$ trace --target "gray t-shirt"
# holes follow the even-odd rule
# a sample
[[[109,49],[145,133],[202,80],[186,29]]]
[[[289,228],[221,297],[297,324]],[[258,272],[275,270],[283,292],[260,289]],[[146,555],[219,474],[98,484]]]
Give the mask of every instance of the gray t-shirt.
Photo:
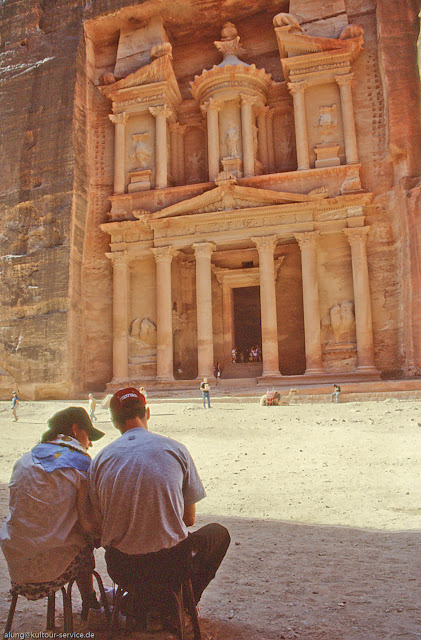
[[[191,505],[204,498],[206,494],[193,461],[186,447],[176,441],[150,432],[140,427],[129,430],[97,454],[92,463],[88,475],[89,490],[93,504],[100,516],[102,523],[101,546],[114,547],[127,554],[143,554],[174,546],[187,537],[188,531],[182,519],[185,505]]]

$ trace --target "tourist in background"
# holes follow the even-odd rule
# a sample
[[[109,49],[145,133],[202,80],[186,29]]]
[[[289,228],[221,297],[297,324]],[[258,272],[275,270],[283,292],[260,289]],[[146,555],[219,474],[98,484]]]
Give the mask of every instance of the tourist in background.
[[[92,421],[96,421],[97,419],[95,415],[96,405],[96,400],[91,392],[88,394],[89,402],[89,416],[91,420]]]
[[[210,401],[210,386],[207,378],[204,378],[200,386],[200,389],[202,393],[203,407],[206,408],[206,400],[208,404],[208,408],[211,408]]]
[[[13,420],[14,422],[18,421],[17,412],[17,407],[19,403],[19,399],[16,391],[13,391],[12,398],[12,402],[11,407],[13,416]]]
[[[335,398],[336,403],[338,403],[339,399],[338,401],[339,395],[341,390],[339,385],[335,384],[334,385],[334,389],[331,395],[330,403],[331,402],[332,404],[334,396]]]

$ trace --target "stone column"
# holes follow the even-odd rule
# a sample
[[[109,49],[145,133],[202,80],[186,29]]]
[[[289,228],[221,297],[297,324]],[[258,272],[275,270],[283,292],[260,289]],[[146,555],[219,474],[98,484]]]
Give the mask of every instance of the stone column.
[[[358,163],[358,152],[352,94],[352,84],[354,76],[353,72],[345,75],[335,76],[335,80],[339,86],[340,92],[344,137],[346,160],[347,164]]]
[[[172,115],[172,111],[165,105],[154,107],[149,107],[149,111],[156,118],[155,151],[156,168],[155,177],[155,188],[166,188],[168,185],[168,167],[167,144],[167,119]]]
[[[184,184],[184,136],[186,128],[186,125],[181,125],[178,123],[171,123],[169,126],[171,138],[171,173],[176,185]]]
[[[218,118],[218,113],[221,108],[222,104],[214,99],[211,98],[201,106],[202,110],[207,113],[207,129],[208,151],[208,163],[209,181],[214,181],[219,173],[220,161],[219,121]]]
[[[156,379],[159,381],[170,381],[174,379],[173,374],[173,343],[172,320],[171,267],[173,257],[177,252],[171,247],[161,247],[152,249],[156,263],[156,302],[157,324],[157,374]]]
[[[304,319],[305,342],[306,362],[306,375],[317,374],[323,373],[323,365],[321,343],[320,313],[318,280],[317,267],[317,249],[316,244],[320,231],[295,233],[294,235],[301,249],[302,276]]]
[[[117,252],[107,253],[106,256],[112,261],[113,267],[113,381],[124,380],[128,380],[128,325],[129,303],[129,263],[126,251]]]
[[[125,137],[125,126],[129,117],[127,113],[123,112],[118,114],[110,114],[109,118],[115,126],[115,138],[114,161],[114,194],[121,194],[125,192],[125,156],[126,152]]]
[[[358,363],[358,371],[377,373],[374,360],[374,352],[370,290],[366,246],[367,235],[370,228],[368,225],[363,227],[349,228],[343,230],[351,246],[352,270],[353,275],[354,297],[356,328]]]
[[[268,144],[267,142],[268,150],[268,157],[269,171],[273,174],[276,170],[274,139],[274,129],[273,125],[274,111],[273,109],[269,109],[267,115],[267,128]]]
[[[308,142],[308,137],[307,124],[304,93],[307,85],[305,81],[298,81],[300,82],[289,83],[287,85],[293,97],[295,129],[298,170],[305,170],[310,168]]]
[[[267,118],[269,110],[267,106],[263,106],[259,108],[257,113],[258,131],[258,141],[259,159],[262,163],[264,167],[265,172],[269,172],[269,166],[268,141],[268,135]]]
[[[184,143],[184,138],[187,127],[186,125],[178,125],[178,139],[177,154],[178,170],[178,174],[179,184],[184,186],[185,182],[185,166]]]
[[[256,244],[259,255],[259,266],[260,288],[262,343],[262,351],[263,369],[262,376],[280,376],[279,363],[276,299],[275,280],[274,251],[277,240],[277,236],[264,236],[260,237],[252,237],[251,240]]]
[[[211,255],[215,248],[215,244],[208,242],[194,244],[196,263],[196,288],[197,322],[198,362],[198,378],[208,377],[213,377],[213,336],[212,313],[211,263]]]
[[[241,94],[241,114],[242,136],[243,160],[243,167],[244,177],[253,176],[255,173],[255,162],[253,136],[253,129],[252,106],[256,101],[256,97],[243,94]]]

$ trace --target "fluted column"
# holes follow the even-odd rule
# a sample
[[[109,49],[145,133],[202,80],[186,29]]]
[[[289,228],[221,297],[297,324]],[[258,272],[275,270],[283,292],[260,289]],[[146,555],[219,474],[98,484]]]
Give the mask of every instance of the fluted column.
[[[317,267],[317,238],[321,232],[317,231],[294,234],[301,251],[302,276],[304,318],[305,343],[306,361],[306,375],[323,373],[323,365],[321,343],[319,293]]]
[[[241,94],[241,114],[242,136],[243,160],[243,165],[244,177],[253,176],[255,173],[255,162],[253,136],[253,128],[252,105],[256,102],[256,98],[245,94]]]
[[[289,83],[287,85],[293,97],[295,129],[298,170],[305,170],[310,168],[309,156],[307,123],[304,92],[307,85],[305,81],[298,81],[300,82]]]
[[[358,163],[358,152],[354,113],[352,93],[352,85],[354,76],[353,72],[348,74],[336,76],[335,79],[339,86],[340,92],[344,137],[346,160],[347,164]]]
[[[274,125],[273,127],[274,110],[269,108],[267,115],[267,128],[268,144],[267,142],[268,150],[268,155],[269,171],[273,174],[276,170],[274,139]]]
[[[268,111],[269,111],[268,107],[263,106],[259,108],[257,113],[258,131],[258,141],[259,159],[262,163],[264,167],[265,172],[269,172],[268,140],[268,130],[267,123]]]
[[[210,99],[201,106],[203,112],[206,112],[207,116],[207,130],[208,152],[208,163],[209,181],[214,181],[219,173],[220,161],[219,121],[218,113],[221,108],[222,104],[211,97]]]
[[[351,252],[354,294],[358,364],[358,371],[365,372],[376,372],[374,357],[373,331],[372,324],[371,302],[366,245],[367,237],[370,227],[365,225],[364,227],[348,228],[343,230],[351,246]]]
[[[172,111],[164,105],[149,108],[150,113],[155,117],[156,121],[155,148],[156,172],[155,170],[155,188],[166,188],[168,185],[168,166],[167,143],[167,119],[172,115]]]
[[[129,263],[126,251],[117,252],[107,253],[106,256],[112,261],[113,267],[113,380],[127,380],[128,376],[128,324],[129,302]]]
[[[259,266],[260,288],[262,344],[262,351],[263,369],[262,376],[280,376],[279,363],[277,320],[275,279],[274,252],[277,240],[277,236],[265,236],[261,237],[252,237],[251,240],[256,244],[259,255]]]
[[[123,112],[118,114],[110,114],[109,118],[115,126],[115,138],[114,161],[114,194],[121,194],[125,192],[125,126],[129,117],[127,113]]]
[[[192,244],[195,251],[196,265],[196,288],[197,322],[198,362],[198,378],[208,377],[213,377],[213,335],[212,312],[211,262],[211,255],[215,248],[215,244],[208,242]]]
[[[177,252],[171,247],[162,247],[152,249],[156,263],[156,301],[157,323],[157,375],[156,379],[159,381],[170,381],[174,379],[173,374],[173,343],[172,320],[171,266],[172,258]]]

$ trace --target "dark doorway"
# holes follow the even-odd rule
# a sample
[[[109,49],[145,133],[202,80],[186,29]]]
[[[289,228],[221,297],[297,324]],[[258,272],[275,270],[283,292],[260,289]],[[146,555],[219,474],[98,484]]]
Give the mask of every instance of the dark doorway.
[[[234,335],[234,345],[237,351],[237,362],[247,362],[250,349],[257,346],[261,347],[262,340],[261,335],[260,289],[257,285],[252,287],[233,288]]]

